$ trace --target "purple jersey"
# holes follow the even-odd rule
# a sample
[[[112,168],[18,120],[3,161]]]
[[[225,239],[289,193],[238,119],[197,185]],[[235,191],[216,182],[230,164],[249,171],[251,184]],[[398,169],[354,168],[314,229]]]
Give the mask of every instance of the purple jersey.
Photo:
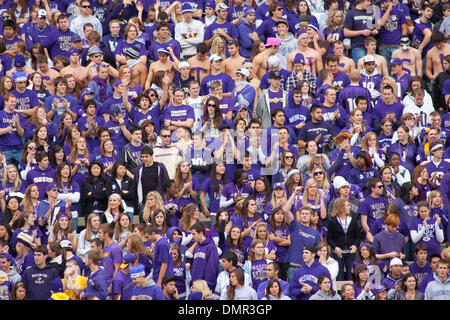
[[[130,44],[126,40],[122,40],[124,41],[119,42],[116,48],[115,53],[117,55],[121,55],[119,54],[125,55],[126,48],[127,49],[131,47],[138,47],[139,52],[139,56],[147,56],[147,51],[144,44],[141,42],[137,40]]]
[[[405,72],[404,75],[399,78],[395,75],[392,75],[392,78],[396,81],[397,91],[398,98],[402,99],[406,92],[409,86],[409,81],[411,80],[412,76],[408,73]]]
[[[411,38],[411,46],[417,49],[423,41],[425,36],[424,35],[423,31],[426,29],[432,30],[432,23],[430,22],[424,23],[421,21],[415,25]],[[422,57],[426,57],[426,53],[433,47],[433,43],[431,41],[423,48],[422,53]]]
[[[166,263],[168,267],[171,257],[169,251],[170,253],[170,248],[168,240],[164,237],[161,237],[155,244],[153,263],[153,280],[157,283],[161,268],[161,267],[163,263]]]
[[[17,131],[17,128],[14,126],[12,131],[4,134],[0,136],[0,150],[4,151],[11,150],[18,150],[23,149],[23,145],[22,140]],[[13,125],[13,119],[14,115],[18,115],[21,126],[24,128],[24,117],[20,114],[16,112],[8,113],[5,109],[0,112],[0,128],[6,128]]]
[[[435,218],[429,218],[427,221],[427,225],[425,228],[424,234],[416,244],[423,243],[427,246],[429,255],[434,254],[440,254],[441,250],[440,249],[440,242],[436,238],[436,228],[435,224],[436,220]],[[418,218],[412,221],[410,228],[411,231],[415,231],[419,233],[424,227],[422,218],[418,217]],[[438,226],[442,231],[443,227],[441,222]]]
[[[50,49],[50,58],[52,59],[58,55],[62,55],[68,59],[69,57],[68,52],[71,47],[72,39],[76,34],[69,29],[65,32],[57,28],[55,31],[48,35],[48,45]]]
[[[281,80],[280,87],[282,90],[286,90],[286,83],[289,76],[290,78],[291,74],[292,73],[284,69],[282,69],[279,71],[281,75]],[[260,83],[260,88],[262,89],[266,89],[270,87],[269,76],[270,72],[266,72],[263,76]]]
[[[398,102],[392,102],[394,103],[388,105],[382,100],[380,100],[375,106],[373,116],[374,114],[374,118],[380,121],[385,118],[388,114],[393,113],[395,114],[395,117],[396,121],[400,120],[402,116],[404,107],[402,103]]]
[[[248,184],[247,184],[240,188],[236,185],[233,183],[228,183],[223,187],[221,195],[224,196],[227,201],[231,199],[234,199],[239,193],[242,197],[247,198],[253,191],[252,187]],[[234,213],[235,204],[233,202],[228,208],[228,210],[231,217]]]
[[[348,85],[343,88],[339,93],[338,98],[338,102],[348,114],[354,109],[356,108],[356,103],[355,101],[357,97],[362,96],[366,98],[368,102],[368,107],[367,112],[371,112],[372,110],[371,104],[372,98],[369,90],[366,88],[359,85]]]
[[[362,87],[366,88],[371,91],[374,90],[380,92],[381,85],[382,79],[383,78],[381,74],[375,73],[371,75],[366,75],[365,73],[361,73],[361,78],[359,83]]]
[[[367,223],[370,229],[375,220],[383,216],[385,207],[389,204],[388,200],[385,197],[381,196],[378,198],[374,198],[370,195],[360,204],[359,214],[367,216]]]

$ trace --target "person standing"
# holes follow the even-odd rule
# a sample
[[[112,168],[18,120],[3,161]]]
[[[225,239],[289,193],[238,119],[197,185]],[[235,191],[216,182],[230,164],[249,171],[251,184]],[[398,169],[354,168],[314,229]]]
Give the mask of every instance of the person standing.
[[[155,281],[158,286],[162,287],[162,281],[165,275],[171,258],[170,253],[170,247],[167,238],[162,236],[158,231],[157,227],[152,225],[146,229],[146,233],[149,235],[149,239],[154,245],[150,251],[152,256],[153,264],[153,281]]]
[[[99,250],[92,249],[87,252],[85,258],[85,265],[89,268],[90,272],[87,282],[87,287],[80,292],[80,298],[84,300],[105,300],[108,295],[108,288],[107,281],[105,273],[103,269],[99,267],[100,259],[101,258]]]
[[[82,39],[85,39],[84,26],[85,24],[90,23],[93,25],[94,31],[97,31],[101,35],[103,34],[102,25],[98,18],[92,15],[91,4],[89,0],[82,0],[80,3],[80,15],[78,16],[70,22],[70,30],[76,34]]]
[[[202,43],[204,39],[204,25],[201,21],[193,19],[193,9],[191,3],[186,2],[182,6],[183,21],[176,24],[174,34],[175,32],[175,38],[180,44],[182,52],[182,56],[186,59],[188,59],[196,54],[196,45]]]
[[[4,96],[4,109],[0,113],[0,119],[3,119],[0,123],[0,147],[7,163],[20,164],[23,146],[22,139],[25,133],[22,124],[24,124],[24,117],[16,111],[16,106],[17,98],[12,94],[9,93]]]
[[[47,265],[46,261],[48,253],[47,247],[43,246],[38,246],[34,251],[34,265],[29,268],[25,270],[22,276],[22,280],[27,288],[27,296],[29,300],[48,300],[51,294],[50,291],[50,285],[51,281],[59,276],[58,272],[53,266]]]
[[[115,275],[119,272],[122,261],[122,248],[113,239],[114,234],[114,230],[112,226],[107,223],[103,223],[100,227],[98,235],[99,239],[103,241],[105,245],[103,251],[102,266],[103,264],[107,285],[108,291],[108,295],[110,294],[112,281]]]

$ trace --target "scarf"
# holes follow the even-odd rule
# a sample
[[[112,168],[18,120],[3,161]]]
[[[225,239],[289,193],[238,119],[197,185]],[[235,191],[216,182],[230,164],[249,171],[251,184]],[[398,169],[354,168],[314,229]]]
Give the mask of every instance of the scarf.
[[[97,75],[93,77],[93,81],[96,82],[99,88],[99,95],[100,101],[106,101],[107,99],[107,84],[106,80],[100,79],[98,75]]]

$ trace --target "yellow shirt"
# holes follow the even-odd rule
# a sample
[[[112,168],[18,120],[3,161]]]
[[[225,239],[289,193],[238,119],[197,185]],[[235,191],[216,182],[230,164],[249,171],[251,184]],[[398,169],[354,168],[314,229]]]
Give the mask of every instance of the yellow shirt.
[[[73,280],[72,279],[72,284],[71,286],[81,290],[85,289],[87,286],[87,277],[79,276],[79,277]],[[76,300],[80,300],[80,298],[76,296],[72,289],[67,289],[65,292],[71,299]],[[62,279],[63,285],[65,284],[65,279]]]

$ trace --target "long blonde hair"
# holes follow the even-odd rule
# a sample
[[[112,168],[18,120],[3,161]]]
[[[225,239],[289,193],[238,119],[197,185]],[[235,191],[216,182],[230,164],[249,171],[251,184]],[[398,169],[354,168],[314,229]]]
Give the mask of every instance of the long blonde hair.
[[[219,54],[222,58],[224,62],[226,58],[225,54],[225,50],[224,50],[221,52],[219,52],[219,43],[225,44],[225,41],[220,37],[218,37],[214,39],[211,45],[210,52],[211,56],[213,54]]]
[[[256,224],[255,229],[254,235],[253,237],[253,241],[262,240],[264,244],[268,243],[269,239],[269,230],[267,225],[268,224],[264,222],[260,222]],[[267,232],[266,233],[266,238],[263,240],[258,238],[258,230],[261,228],[265,228]]]
[[[195,280],[193,283],[193,284],[197,290],[198,289],[202,294],[202,300],[211,299],[213,298],[213,296],[210,290],[206,281],[204,280]]]
[[[13,164],[8,164],[5,169],[5,173],[3,179],[3,188],[5,188],[6,184],[10,182],[13,183],[14,188],[15,190],[19,190],[21,186],[22,182],[20,178],[19,173],[17,167]],[[16,177],[14,181],[9,181],[8,177],[8,173],[9,169],[15,169],[16,173],[17,173]]]
[[[92,226],[92,220],[96,217],[100,218],[99,214],[95,213],[90,213],[88,216],[86,225],[85,240],[89,241],[92,240],[92,231],[93,233]]]
[[[272,206],[273,209],[277,207],[277,205],[275,197],[275,190],[272,191],[272,196],[270,202]],[[281,189],[283,190],[283,193],[282,198],[286,199],[287,201],[287,194],[285,189]]]
[[[330,10],[326,21],[326,25],[331,33],[332,32],[335,30],[336,27],[339,31],[342,29],[344,23],[344,19],[342,19],[342,21],[340,25],[335,25],[333,21],[334,21],[334,16],[338,13],[342,14],[344,18],[344,15],[342,11],[343,10],[338,9],[332,9],[334,10]]]
[[[302,197],[302,203],[304,206],[308,205],[308,198],[307,196],[308,192],[308,188],[314,185],[316,185],[318,189],[319,188],[318,184],[316,180],[312,178],[311,178],[306,181],[303,194]],[[315,205],[318,205],[319,201],[319,197],[320,199],[318,192],[316,194],[317,196],[315,200]]]
[[[156,191],[151,191],[147,193],[145,204],[143,211],[142,217],[144,221],[150,220],[152,216],[152,214],[154,210],[151,210],[147,205],[147,201],[148,197],[152,197],[155,198],[156,202],[156,206],[155,210],[161,209],[164,212],[166,210],[161,195]]]
[[[375,137],[376,143],[376,150],[378,153],[379,148],[377,136],[375,132],[374,132],[371,131],[366,133],[363,139],[361,150],[364,151],[369,151],[368,142],[368,141],[371,137]]]
[[[89,152],[87,148],[87,143],[85,138],[80,136],[75,142],[72,148],[72,150],[68,159],[71,163],[75,163],[78,157],[78,155],[83,154],[87,160],[88,158],[89,160]],[[78,147],[78,142],[82,139],[85,141],[86,145],[86,146],[85,150],[81,153],[79,152]]]

